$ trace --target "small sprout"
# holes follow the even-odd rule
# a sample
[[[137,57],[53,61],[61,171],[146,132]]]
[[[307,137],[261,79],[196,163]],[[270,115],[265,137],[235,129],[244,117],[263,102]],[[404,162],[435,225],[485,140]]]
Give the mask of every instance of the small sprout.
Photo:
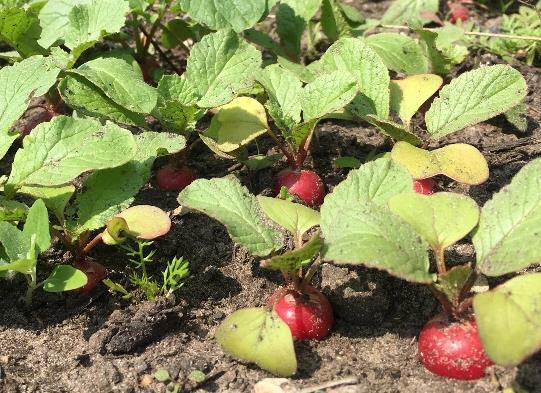
[[[154,374],[154,378],[160,382],[166,382],[171,380],[171,378],[169,372],[164,368],[159,368]]]
[[[201,383],[205,381],[207,377],[205,373],[199,370],[194,370],[188,375],[188,379],[197,383]]]

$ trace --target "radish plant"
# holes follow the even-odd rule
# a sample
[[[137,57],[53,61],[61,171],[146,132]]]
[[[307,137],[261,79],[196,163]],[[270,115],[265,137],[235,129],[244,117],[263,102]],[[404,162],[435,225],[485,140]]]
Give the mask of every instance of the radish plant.
[[[443,312],[427,323],[421,332],[418,343],[420,359],[427,369],[442,376],[460,379],[476,379],[482,377],[487,366],[493,363],[509,366],[518,364],[541,347],[541,331],[535,322],[537,309],[541,303],[540,275],[536,273],[520,275],[499,286],[475,295],[471,290],[481,276],[497,277],[517,272],[540,260],[537,231],[533,229],[539,220],[539,174],[541,160],[537,159],[526,165],[515,177],[512,182],[493,197],[480,212],[476,203],[467,196],[443,192],[428,196],[412,193],[413,180],[406,169],[387,156],[364,165],[351,173],[326,199],[321,209],[321,230],[326,242],[321,257],[334,263],[362,264],[387,271],[391,274],[409,281],[429,285],[442,306]],[[444,251],[472,231],[477,262],[450,267]],[[429,249],[433,253],[436,264],[436,272],[430,268]]]
[[[260,196],[254,197],[233,176],[219,179],[197,180],[179,194],[179,203],[184,207],[202,212],[224,224],[234,242],[243,245],[253,256],[268,257],[261,262],[262,267],[280,271],[287,285],[277,289],[268,299],[263,307],[238,310],[225,319],[216,332],[216,337],[224,351],[242,360],[253,362],[277,375],[292,375],[297,370],[292,338],[300,340],[324,339],[329,333],[334,321],[331,305],[324,295],[311,285],[311,280],[320,262],[318,255],[323,243],[319,233],[310,230],[319,224],[319,213],[305,206],[285,200]],[[284,244],[284,230],[291,238],[294,249],[279,253]]]
[[[256,75],[256,79],[263,87],[268,98],[266,108],[254,99],[247,97],[240,97],[220,108],[212,120],[209,128],[203,135],[207,144],[220,154],[244,159],[242,147],[262,134],[268,134],[286,158],[289,168],[277,175],[274,191],[278,194],[282,186],[288,188],[290,193],[295,195],[308,205],[313,207],[322,203],[325,192],[323,183],[316,173],[301,168],[308,154],[316,124],[328,114],[342,108],[356,97],[358,92],[358,84],[354,76],[336,71],[322,74],[305,85],[294,73],[276,64],[267,67]],[[267,110],[282,135],[283,139],[279,138],[267,123]],[[326,88],[332,88],[333,94],[326,94]]]
[[[15,225],[6,221],[0,221],[0,278],[11,280],[17,274],[23,275],[27,282],[27,291],[23,298],[26,304],[30,304],[35,290],[41,287],[48,292],[58,292],[67,291],[79,288],[87,283],[86,277],[80,270],[68,265],[57,265],[48,277],[42,281],[38,281],[37,267],[39,254],[45,252],[51,245],[51,239],[48,215],[44,202],[39,199],[28,210],[22,230]]]

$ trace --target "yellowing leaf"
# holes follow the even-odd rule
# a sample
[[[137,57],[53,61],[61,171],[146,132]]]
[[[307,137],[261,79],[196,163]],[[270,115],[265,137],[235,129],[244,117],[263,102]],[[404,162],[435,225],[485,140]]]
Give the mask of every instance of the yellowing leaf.
[[[134,237],[144,240],[152,240],[169,232],[171,225],[171,221],[167,213],[157,207],[149,205],[138,205],[127,209],[114,217],[124,219],[127,225],[129,233]],[[114,237],[118,238],[118,234],[110,235],[107,228],[103,235],[103,241],[107,244],[117,244],[118,242]]]
[[[266,132],[268,126],[265,108],[255,99],[248,97],[238,97],[228,104],[222,106],[212,120],[209,128],[206,133],[206,136],[211,137],[216,143],[218,148],[225,152],[231,152],[248,143],[260,135]]]
[[[409,126],[410,121],[422,104],[428,100],[441,87],[443,80],[440,76],[431,74],[421,74],[411,76],[401,80],[394,80],[390,82],[391,96],[391,109],[396,112],[404,123]]]
[[[394,147],[391,153],[391,158],[395,161],[407,168],[414,179],[422,179],[431,177],[441,174],[445,175],[452,179],[464,184],[475,185],[480,184],[487,180],[489,175],[489,169],[486,160],[479,150],[472,146],[467,144],[454,144],[430,151],[416,147],[404,142],[398,142]]]
[[[218,328],[215,337],[225,352],[242,360],[256,363],[260,367],[278,376],[290,376],[296,372],[297,365],[291,332],[289,328],[276,313],[267,311],[263,308],[247,308],[236,311],[226,318]]]
[[[466,236],[477,224],[479,220],[479,208],[474,200],[467,196],[459,194],[446,192],[439,192],[430,196],[422,195],[410,192],[393,196],[389,201],[389,206],[392,212],[396,214],[411,225],[435,250],[446,248]]]

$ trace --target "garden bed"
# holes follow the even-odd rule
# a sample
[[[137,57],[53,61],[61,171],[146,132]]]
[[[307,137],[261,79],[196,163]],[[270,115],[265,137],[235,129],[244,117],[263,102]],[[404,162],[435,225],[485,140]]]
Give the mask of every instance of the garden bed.
[[[103,284],[90,295],[36,292],[33,302],[27,309],[15,301],[16,294],[25,292],[23,279],[0,286],[0,390],[7,393],[24,392],[144,392],[165,391],[165,385],[150,377],[159,369],[167,369],[172,380],[181,384],[181,391],[249,392],[257,381],[272,376],[256,366],[237,361],[223,353],[214,337],[215,329],[224,318],[241,307],[259,307],[281,282],[279,274],[261,268],[258,260],[233,243],[224,227],[209,217],[195,212],[175,212],[171,232],[155,241],[158,261],[181,255],[190,262],[190,277],[172,299],[129,302],[109,294]],[[329,298],[335,310],[336,324],[330,337],[320,342],[295,342],[299,372],[290,380],[297,386],[308,387],[353,376],[358,377],[358,383],[334,387],[326,392],[496,392],[515,381],[530,392],[541,391],[541,356],[537,354],[516,368],[491,367],[485,378],[471,382],[462,382],[438,377],[428,372],[418,361],[416,337],[423,326],[438,310],[439,305],[426,286],[411,284],[374,269],[324,264],[314,281]],[[479,186],[465,186],[443,177],[436,178],[439,189],[470,195],[481,207],[526,164],[541,155],[541,70],[519,64],[518,68],[528,83],[528,129],[521,132],[500,116],[430,144],[434,148],[457,142],[469,143],[481,151],[489,163],[490,179]],[[363,161],[370,154],[389,151],[393,144],[372,126],[340,120],[325,120],[317,126],[315,143],[307,164],[319,173],[329,191],[346,178],[348,170],[334,167],[334,161],[341,156],[353,156]],[[234,172],[253,194],[271,195],[274,168],[251,173],[233,161],[217,157],[200,143],[192,152],[190,165],[204,178],[220,177]],[[151,182],[137,194],[136,204],[151,204],[168,211],[176,210],[178,193],[160,191]],[[97,246],[92,257],[106,266],[111,278],[122,280],[126,257],[114,249]],[[450,265],[473,261],[473,248],[465,241],[447,250]],[[57,244],[41,256],[41,262],[49,266],[70,260],[71,255]],[[494,64],[502,61],[493,55],[472,54],[457,72],[462,73],[478,63]],[[380,15],[387,2],[362,5],[369,16]],[[198,370],[205,374],[205,381],[196,381],[191,373]],[[270,142],[264,139],[257,147],[263,152],[269,148]],[[0,167],[1,176],[12,159],[12,153]]]

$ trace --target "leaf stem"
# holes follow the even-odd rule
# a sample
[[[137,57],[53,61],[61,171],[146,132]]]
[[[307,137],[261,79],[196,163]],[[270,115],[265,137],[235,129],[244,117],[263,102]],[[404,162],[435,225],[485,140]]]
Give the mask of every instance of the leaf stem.
[[[266,130],[277,146],[282,152],[286,158],[288,163],[293,169],[297,169],[296,163],[297,161],[293,155],[288,150],[284,144],[268,126]]]
[[[83,254],[88,254],[102,239],[103,233],[101,232],[95,236],[83,249]]]
[[[465,35],[472,36],[486,37],[504,39],[515,39],[519,40],[540,41],[541,43],[541,37],[533,36],[526,36],[507,34],[496,33],[480,32],[464,32]],[[413,30],[409,26],[395,25],[381,25],[380,27],[387,29],[406,30]],[[433,28],[426,28],[422,30],[433,32],[437,32],[437,29]]]
[[[160,55],[165,62],[178,74],[182,74],[182,70],[177,67],[170,59],[167,55],[161,48],[160,46],[149,33],[145,30],[143,26],[140,26],[140,28],[141,32],[146,36],[147,42],[152,43],[153,46]]]
[[[435,253],[436,262],[437,266],[438,274],[441,275],[445,274],[447,272],[445,262],[444,247],[439,247],[434,249]]]

